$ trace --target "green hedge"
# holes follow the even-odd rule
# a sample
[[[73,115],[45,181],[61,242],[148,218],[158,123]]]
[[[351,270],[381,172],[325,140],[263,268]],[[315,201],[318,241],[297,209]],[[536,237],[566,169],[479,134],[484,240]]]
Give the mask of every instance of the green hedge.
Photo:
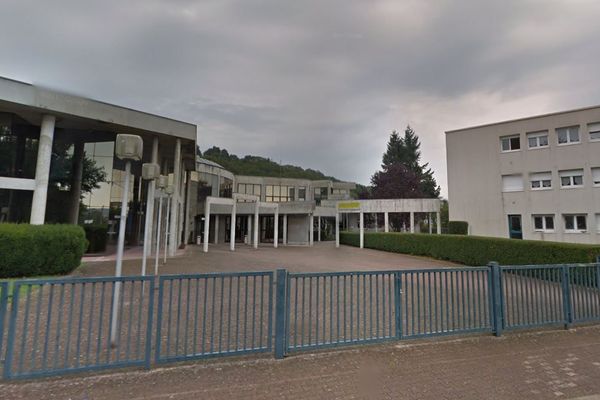
[[[81,259],[87,245],[83,228],[76,225],[40,225],[18,224],[0,224],[0,278],[19,277],[46,275],[65,274],[70,272],[80,265]]]
[[[108,230],[108,226],[104,224],[93,224],[91,225],[85,225],[83,226],[85,233],[86,238],[89,243],[89,245],[86,251],[88,253],[95,253],[102,252],[106,250],[108,236],[107,235]]]
[[[547,264],[576,263],[584,263],[595,262],[596,256],[600,254],[600,245],[588,245],[528,240],[521,240],[485,237],[471,236],[394,233],[365,233],[364,243],[365,247],[379,250],[430,257],[468,265],[478,266],[485,265],[491,261],[496,261],[502,265]],[[340,243],[359,247],[359,233],[341,232],[340,237]]]
[[[449,221],[448,224],[448,233],[450,234],[467,235],[468,233],[468,222],[464,221]]]

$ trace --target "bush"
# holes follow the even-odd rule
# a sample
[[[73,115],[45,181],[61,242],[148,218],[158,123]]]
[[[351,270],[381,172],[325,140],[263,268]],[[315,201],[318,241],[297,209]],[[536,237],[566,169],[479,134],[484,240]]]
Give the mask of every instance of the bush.
[[[464,221],[449,221],[448,224],[448,234],[467,235],[468,233],[468,222]]]
[[[70,272],[80,265],[81,258],[87,245],[83,228],[76,225],[48,225],[6,224],[2,223],[0,227],[0,278],[19,277],[46,275],[65,274]]]
[[[104,224],[93,224],[91,225],[84,225],[83,228],[85,232],[85,236],[89,244],[89,245],[86,251],[88,253],[96,253],[106,251],[108,226]]]
[[[502,265],[549,264],[576,263],[586,263],[595,262],[596,256],[600,254],[600,245],[588,245],[528,240],[524,240],[471,236],[418,234],[400,233],[365,233],[364,244],[368,248],[400,253],[432,257],[437,259],[446,260],[467,265],[482,266],[491,261],[496,261]],[[340,237],[340,243],[359,247],[359,233],[341,232]]]

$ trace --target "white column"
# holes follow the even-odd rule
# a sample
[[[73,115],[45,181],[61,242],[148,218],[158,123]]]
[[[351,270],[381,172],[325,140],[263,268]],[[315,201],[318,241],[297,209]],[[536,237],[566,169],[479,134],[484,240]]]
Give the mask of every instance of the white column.
[[[360,248],[364,248],[364,215],[362,211],[360,211],[359,216],[359,228],[360,244]]]
[[[53,138],[56,118],[51,115],[44,115],[42,118],[38,148],[35,179],[35,185],[31,207],[30,224],[43,224],[45,219],[46,204],[52,149]]]
[[[414,212],[410,212],[410,232],[413,233],[415,232],[414,221]]]
[[[339,212],[336,212],[335,219],[335,226],[336,244],[336,248],[339,248],[340,244],[340,238],[339,225],[340,217]]]
[[[259,202],[255,202],[255,210],[253,222],[254,235],[253,240],[254,238],[253,246],[256,250],[258,248],[259,236],[259,229],[258,231],[259,225]]]
[[[390,213],[386,212],[384,214],[384,230],[386,233],[389,232],[389,214]]]
[[[230,228],[230,250],[233,251],[235,250],[235,244],[236,222],[237,201],[234,199],[232,207],[231,215]]]
[[[179,191],[181,164],[181,139],[176,139],[174,158],[173,187],[174,188],[171,205],[170,218],[170,228],[169,255],[174,256],[177,248],[178,240],[178,220]]]
[[[252,232],[251,227],[251,217],[249,214],[247,217],[247,222],[246,243],[244,244],[250,245],[252,241],[252,235],[251,237]]]
[[[283,234],[282,243],[285,247],[287,244],[287,230],[288,220],[288,216],[289,215],[285,214],[283,216]]]
[[[436,212],[436,220],[437,234],[441,234],[441,214],[440,212]]]
[[[70,206],[71,208],[69,218],[69,223],[74,224],[78,223],[79,210],[81,190],[83,166],[84,154],[84,142],[78,139],[74,144],[72,171],[71,190],[70,189],[71,202]]]
[[[216,213],[214,217],[215,219],[215,223],[214,230],[213,234],[214,234],[213,242],[214,244],[218,244],[219,229],[220,223],[220,216],[217,214]]]
[[[154,218],[155,186],[157,180],[153,179],[148,182],[148,188],[146,202],[146,211],[144,227],[143,252],[142,275],[146,275],[147,256],[151,253],[152,241],[152,227]],[[158,138],[155,136],[153,143],[152,155],[151,162],[156,164],[158,156]]]
[[[432,234],[432,217],[431,213],[428,213],[428,220],[429,234]]]
[[[179,248],[180,244],[184,243],[182,236],[182,232],[184,232],[185,216],[185,202],[184,204],[185,196],[185,183],[184,185],[185,172],[183,168],[183,163],[182,161],[179,179],[179,193],[177,197],[178,207],[177,231],[176,244],[176,248]]]
[[[159,199],[158,212],[157,221],[156,238],[156,242],[155,265],[155,270],[154,275],[158,275],[158,266],[160,250],[161,225],[162,215],[162,208],[163,208],[162,204],[163,196],[161,195]]]
[[[375,221],[375,232],[378,232],[378,213],[374,213]]]
[[[203,250],[205,253],[208,252],[209,233],[210,217],[210,203],[208,198],[206,198],[205,202],[204,223],[204,235]]]
[[[278,246],[279,223],[278,221],[279,219],[279,212],[278,208],[275,209],[274,222],[274,248],[277,248]]]
[[[318,238],[318,242],[321,242],[321,218],[320,216],[316,217],[318,218],[318,232],[317,236]]]
[[[309,246],[313,246],[314,236],[314,222],[313,215],[311,214],[308,215],[309,227]]]
[[[189,222],[190,216],[190,203],[191,197],[190,199],[191,187],[191,173],[188,171],[186,171],[186,183],[185,202],[184,225],[184,233],[183,242],[185,246],[188,242],[190,226]]]

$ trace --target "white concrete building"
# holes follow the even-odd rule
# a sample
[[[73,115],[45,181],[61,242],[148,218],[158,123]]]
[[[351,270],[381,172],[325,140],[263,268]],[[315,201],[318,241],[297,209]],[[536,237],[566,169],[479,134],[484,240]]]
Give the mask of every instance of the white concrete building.
[[[160,165],[161,173],[169,176],[174,189],[169,229],[172,239],[170,245],[171,255],[183,240],[184,212],[189,202],[185,201],[189,188],[189,173],[193,170],[196,145],[196,125],[63,93],[0,77],[0,222],[28,222],[41,225],[46,222],[78,222],[83,162],[85,154],[107,171],[109,181],[83,199],[83,204],[98,211],[105,223],[118,224],[121,182],[124,177],[124,163],[113,156],[115,136],[123,133],[141,136],[144,144],[143,161],[132,163],[133,180],[129,196],[131,206],[128,213],[127,238],[130,243],[138,244],[143,230],[147,182],[141,178],[141,162],[154,162]],[[57,186],[54,175],[59,169],[53,164],[54,156],[59,150],[72,155],[71,180],[68,185]]]
[[[475,235],[583,243],[600,243],[600,106],[596,106],[450,131],[446,132],[449,208],[449,221],[465,221],[469,223],[469,233]]]

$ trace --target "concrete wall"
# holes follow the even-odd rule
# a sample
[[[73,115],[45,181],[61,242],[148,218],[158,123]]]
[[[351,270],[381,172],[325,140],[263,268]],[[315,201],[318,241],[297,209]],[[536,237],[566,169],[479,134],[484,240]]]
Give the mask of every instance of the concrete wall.
[[[597,231],[596,213],[600,213],[600,188],[593,185],[590,168],[600,167],[600,142],[589,141],[588,124],[600,122],[600,107],[596,107],[465,129],[447,132],[446,137],[449,195],[449,220],[463,220],[469,223],[470,234],[487,236],[508,237],[508,214],[518,214],[522,216],[523,238],[584,243],[600,243],[600,236]],[[560,188],[559,170],[584,169],[584,186],[580,188]],[[581,214],[587,214],[587,233],[566,233],[564,229],[563,214]],[[556,128],[579,125],[580,143],[558,146]],[[533,214],[554,214],[554,233],[534,232]],[[552,172],[552,190],[531,190],[530,173]],[[548,130],[549,147],[545,148],[528,149],[527,133]],[[523,179],[523,190],[515,192],[502,192],[502,175],[521,174]],[[520,135],[521,149],[517,151],[501,152],[500,136]]]

